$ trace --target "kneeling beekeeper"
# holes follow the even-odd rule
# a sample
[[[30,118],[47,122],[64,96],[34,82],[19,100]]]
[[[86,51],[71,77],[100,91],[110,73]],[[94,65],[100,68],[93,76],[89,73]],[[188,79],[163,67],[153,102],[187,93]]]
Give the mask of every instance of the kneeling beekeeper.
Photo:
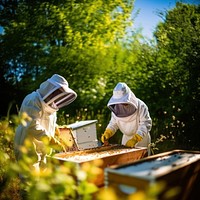
[[[46,156],[51,153],[52,149],[51,147],[59,146],[61,151],[65,151],[64,143],[58,139],[56,139],[55,135],[56,129],[57,111],[61,108],[70,104],[76,99],[77,95],[71,88],[70,90],[67,80],[63,77],[55,73],[53,76],[41,84],[39,88],[26,96],[23,101],[20,110],[20,114],[25,113],[30,117],[30,120],[27,120],[25,125],[21,124],[17,127],[15,136],[14,141],[14,146],[15,154],[17,161],[21,160],[24,154],[30,158],[32,163],[33,169],[40,170],[45,167],[46,161]],[[27,147],[27,141],[30,144]],[[47,140],[49,142],[43,142]],[[23,149],[26,149],[24,153]]]
[[[101,141],[106,144],[111,137],[115,134],[118,129],[123,133],[122,141],[122,145],[129,147],[147,147],[148,151],[148,155],[150,155],[150,143],[151,141],[150,132],[152,125],[152,120],[151,120],[147,105],[141,100],[135,96],[126,83],[119,82],[113,90],[113,94],[109,101],[107,105],[111,112],[111,117],[110,121],[101,137]]]

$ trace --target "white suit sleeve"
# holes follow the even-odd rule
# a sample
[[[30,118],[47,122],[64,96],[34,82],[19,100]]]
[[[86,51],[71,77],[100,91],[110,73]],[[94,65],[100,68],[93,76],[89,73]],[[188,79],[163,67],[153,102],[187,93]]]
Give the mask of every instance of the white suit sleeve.
[[[23,107],[22,112],[26,112],[32,119],[31,121],[27,122],[27,124],[25,128],[26,129],[25,131],[27,135],[31,136],[36,139],[39,140],[40,140],[44,137],[47,137],[48,135],[48,134],[46,130],[41,124],[42,112],[38,107],[33,104],[36,102],[30,102],[27,104],[23,105]]]
[[[111,111],[111,118],[109,124],[107,125],[107,129],[109,129],[113,131],[113,133],[116,133],[117,129],[118,131],[118,126],[116,122],[116,119],[113,113]]]
[[[138,110],[139,108],[138,113],[138,128],[136,132],[138,134],[142,136],[143,137],[145,137],[148,132],[150,132],[152,125],[152,120],[149,113],[148,108],[146,104],[140,100],[139,99]]]
[[[27,131],[27,133],[36,139],[39,140],[45,136],[45,138],[48,134],[44,127],[43,127],[40,122],[41,118],[40,120],[41,117],[38,111],[32,110],[31,114],[30,115],[32,118],[32,120],[29,125]]]

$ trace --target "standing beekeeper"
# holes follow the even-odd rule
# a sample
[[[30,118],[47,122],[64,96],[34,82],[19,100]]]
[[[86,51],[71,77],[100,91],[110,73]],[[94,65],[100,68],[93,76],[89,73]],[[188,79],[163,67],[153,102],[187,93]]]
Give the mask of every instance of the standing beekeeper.
[[[26,96],[23,101],[20,109],[20,113],[27,113],[31,120],[27,120],[25,125],[21,124],[17,127],[15,136],[14,141],[14,145],[15,155],[18,162],[21,159],[25,153],[32,159],[34,169],[39,170],[45,165],[46,161],[46,156],[51,153],[52,148],[47,147],[47,145],[61,147],[61,151],[65,150],[63,143],[55,137],[56,128],[57,124],[56,125],[57,116],[56,118],[57,111],[61,108],[70,104],[76,99],[77,95],[71,88],[70,90],[67,80],[63,77],[55,73],[52,77],[42,83],[39,88]],[[26,150],[24,153],[24,148]]]
[[[152,125],[152,121],[148,109],[147,105],[141,100],[137,98],[127,85],[127,83],[119,82],[113,90],[113,94],[109,101],[107,105],[111,112],[111,117],[110,121],[101,137],[101,140],[105,145],[108,144],[108,139],[112,137],[119,128],[123,135],[121,144],[130,147],[147,147],[148,151],[148,155],[150,155],[150,143],[151,141],[150,132]]]

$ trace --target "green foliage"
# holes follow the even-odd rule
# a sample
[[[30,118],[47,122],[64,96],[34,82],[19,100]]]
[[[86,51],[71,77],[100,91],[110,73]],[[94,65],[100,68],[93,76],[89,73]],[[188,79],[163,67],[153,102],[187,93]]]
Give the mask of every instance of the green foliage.
[[[5,117],[0,120],[0,177],[4,176],[5,173],[9,167],[10,162],[12,162],[15,160],[13,150],[13,140],[15,128],[15,122],[16,124],[19,120],[17,117],[13,116],[10,117],[10,119],[8,115],[8,117]]]
[[[155,34],[158,41],[159,55],[167,55],[167,59],[165,58],[168,69],[167,83],[170,85],[169,96],[171,102],[171,106],[168,105],[168,110],[166,110],[168,115],[170,114],[172,119],[170,123],[176,136],[177,146],[179,143],[182,148],[189,148],[193,147],[199,150],[199,144],[195,143],[200,139],[198,134],[199,126],[199,120],[200,111],[199,113],[200,87],[199,77],[200,71],[199,72],[200,54],[200,39],[200,17],[199,13],[200,7],[195,5],[190,5],[179,3],[177,3],[176,7],[168,12],[167,11],[165,23],[160,23]]]
[[[10,199],[20,199],[20,194],[19,196],[18,189],[22,195],[28,199],[75,199],[79,198],[84,199],[92,199],[92,195],[98,191],[97,186],[92,182],[96,177],[100,171],[99,170],[99,163],[95,162],[86,166],[84,164],[82,167],[74,163],[66,162],[62,163],[56,159],[49,156],[48,159],[47,166],[42,167],[40,171],[37,170],[37,168],[33,168],[32,163],[33,163],[32,158],[28,156],[27,152],[29,148],[30,150],[31,141],[27,142],[25,146],[21,149],[24,154],[23,159],[18,162],[15,161],[13,150],[13,137],[15,130],[15,126],[20,123],[24,124],[28,116],[24,114],[20,117],[14,116],[10,119],[6,118],[0,121],[0,149],[1,147],[0,156],[0,183],[1,187],[0,192],[0,199],[6,199],[6,194],[11,189]],[[17,181],[15,180],[19,173],[21,178],[20,186],[14,186],[13,181]],[[14,188],[9,189],[11,183]],[[16,195],[15,197],[12,197],[12,193]]]
[[[97,177],[97,175],[102,174],[102,168],[100,168],[103,164],[101,160],[95,160],[92,162],[86,162],[81,165],[75,163],[58,160],[48,155],[48,160],[47,165],[45,165],[38,170],[32,166],[32,158],[28,156],[27,152],[30,147],[30,140],[20,149],[23,153],[23,159],[17,162],[15,160],[13,156],[13,147],[7,151],[7,145],[12,141],[15,128],[14,128],[17,124],[21,123],[25,125],[29,117],[25,113],[21,116],[12,116],[8,121],[8,117],[0,121],[0,130],[2,130],[0,139],[0,162],[1,166],[0,179],[0,198],[3,200],[10,199],[19,200],[23,198],[32,200],[43,199],[53,199],[51,200],[60,199],[58,200],[77,199],[90,200],[94,199],[103,200],[109,196],[109,199],[117,200],[122,198],[125,199],[157,199],[158,195],[165,189],[165,183],[157,183],[152,185],[144,191],[138,191],[135,193],[124,197],[118,196],[112,188],[98,188],[94,183],[94,181]],[[176,188],[172,191],[167,191],[167,194],[170,198],[177,194]],[[20,174],[21,179],[16,178]],[[9,158],[13,157],[13,159]]]
[[[148,105],[153,124],[151,133],[153,144],[163,135],[168,139],[158,143],[160,151],[174,148],[193,149],[199,149],[199,125],[198,120],[200,115],[199,110],[199,66],[200,60],[199,21],[199,6],[195,5],[178,3],[174,9],[165,12],[164,21],[159,24],[155,33],[157,43],[141,43],[142,37],[138,34],[130,35],[125,32],[131,28],[131,13],[133,9],[133,1],[105,1],[100,0],[83,2],[71,1],[53,1],[49,2],[37,1],[35,3],[20,1],[16,4],[9,5],[15,12],[13,17],[5,5],[0,22],[3,26],[5,31],[1,36],[1,65],[2,73],[0,81],[4,90],[5,85],[13,86],[14,90],[10,96],[16,99],[16,103],[20,105],[20,99],[28,93],[37,88],[41,82],[54,73],[58,73],[66,77],[70,86],[78,93],[78,98],[69,106],[59,111],[59,124],[67,124],[78,120],[93,119],[98,119],[98,135],[103,132],[110,118],[110,111],[106,106],[114,87],[119,81],[126,82],[136,95]],[[120,135],[112,142],[119,142],[121,135]]]
[[[15,16],[9,24],[4,25],[5,33],[2,37],[2,48],[6,50],[9,45],[9,51],[4,51],[3,57],[6,63],[10,63],[6,75],[9,76],[14,73],[17,82],[20,81],[20,77],[24,78],[31,74],[33,79],[45,71],[45,76],[47,77],[55,71],[58,73],[68,74],[69,77],[77,75],[79,68],[87,70],[82,74],[85,74],[94,69],[94,66],[88,66],[88,60],[96,58],[97,52],[103,51],[111,44],[117,40],[123,38],[127,27],[131,25],[131,11],[133,7],[133,1],[105,1],[99,0],[94,2],[93,1],[81,2],[74,1],[66,2],[48,2],[38,1],[34,5],[30,2],[19,1],[16,7],[12,6],[15,11]],[[15,43],[15,48],[11,45]],[[6,13],[6,6],[4,10]],[[7,18],[3,15],[5,20]],[[71,82],[74,80],[70,78]],[[94,52],[94,58],[92,52]]]
[[[19,118],[15,116],[10,116],[12,117],[6,116],[8,117],[2,117],[2,119],[0,119],[0,198],[2,199],[6,199],[11,194],[16,195],[11,199],[18,200],[19,196],[18,189],[19,189],[17,183],[18,182],[13,174],[13,172],[9,172],[10,170],[11,165],[15,162],[15,159],[13,149],[13,140],[15,128],[15,124],[19,122]],[[16,182],[11,182],[14,180]],[[12,188],[14,187],[15,189]]]

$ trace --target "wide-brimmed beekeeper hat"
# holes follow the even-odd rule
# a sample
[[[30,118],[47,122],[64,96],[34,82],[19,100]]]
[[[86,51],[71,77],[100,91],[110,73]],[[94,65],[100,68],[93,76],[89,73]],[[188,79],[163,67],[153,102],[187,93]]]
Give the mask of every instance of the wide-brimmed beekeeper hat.
[[[129,104],[133,105],[137,110],[138,105],[138,101],[135,95],[134,94],[127,85],[126,83],[120,82],[115,86],[115,88],[113,90],[113,94],[108,103],[107,106],[110,108],[111,105],[120,104]]]
[[[44,102],[49,105],[53,105],[58,108],[61,108],[73,102],[77,97],[77,95],[75,91],[70,88],[68,83],[66,79],[63,77],[57,74],[54,74],[53,76],[46,81],[41,84],[39,89],[38,90]]]

